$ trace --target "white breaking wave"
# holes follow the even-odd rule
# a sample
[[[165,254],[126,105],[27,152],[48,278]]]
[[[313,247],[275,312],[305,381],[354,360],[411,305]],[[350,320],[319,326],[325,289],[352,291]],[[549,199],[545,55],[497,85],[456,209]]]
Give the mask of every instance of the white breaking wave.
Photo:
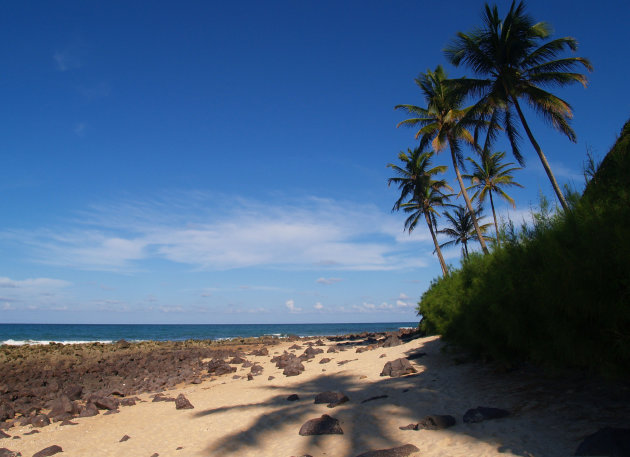
[[[4,341],[0,342],[0,345],[20,346],[21,345],[46,345],[51,343],[64,344],[79,344],[98,343],[102,343],[106,344],[114,342],[112,340],[88,340],[66,341],[61,341],[39,340],[17,340],[9,339]]]

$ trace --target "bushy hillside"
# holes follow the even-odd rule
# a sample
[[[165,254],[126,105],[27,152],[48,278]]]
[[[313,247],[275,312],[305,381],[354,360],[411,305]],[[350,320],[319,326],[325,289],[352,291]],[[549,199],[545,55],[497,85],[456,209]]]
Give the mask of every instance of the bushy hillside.
[[[428,332],[442,334],[446,339],[475,351],[509,363],[525,360],[556,368],[579,368],[610,375],[630,374],[630,120],[624,127],[618,141],[605,158],[582,196],[569,213],[553,216],[538,214],[533,228],[509,233],[503,247],[486,256],[474,255],[449,276],[435,281],[423,295],[419,304],[419,312],[424,317],[420,325]]]

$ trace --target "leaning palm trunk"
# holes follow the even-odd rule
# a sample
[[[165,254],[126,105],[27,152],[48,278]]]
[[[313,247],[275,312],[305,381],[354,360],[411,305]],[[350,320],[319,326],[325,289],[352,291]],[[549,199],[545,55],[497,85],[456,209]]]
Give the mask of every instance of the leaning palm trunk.
[[[433,229],[433,225],[428,214],[425,212],[425,218],[431,234],[435,247],[441,266],[445,278],[448,274],[448,270],[444,259],[442,255],[440,247]]]
[[[548,177],[560,203],[564,210],[568,211],[569,207],[565,199],[553,174],[545,155],[533,135],[526,121],[516,97],[512,96],[512,100],[517,111],[522,124],[532,145],[536,151]]]
[[[489,195],[491,207],[493,215],[496,237],[497,244],[499,247],[501,246],[499,234],[499,230],[496,215],[494,206],[493,202],[492,191],[487,192]]]
[[[466,203],[467,208],[471,216],[472,221],[474,225],[476,233],[484,254],[488,254],[489,252],[487,247],[483,236],[477,221],[477,219],[471,203],[470,199],[468,195],[459,170],[455,153],[451,145],[451,156],[453,164],[460,187],[461,191]]]

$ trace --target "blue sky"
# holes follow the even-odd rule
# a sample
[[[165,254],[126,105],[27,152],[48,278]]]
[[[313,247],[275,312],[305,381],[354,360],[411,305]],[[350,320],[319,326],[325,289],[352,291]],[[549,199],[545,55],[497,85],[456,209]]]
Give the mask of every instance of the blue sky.
[[[440,272],[427,229],[421,226],[410,236],[402,231],[403,215],[390,213],[397,191],[387,188],[387,163],[395,161],[398,152],[414,146],[413,131],[394,128],[405,117],[392,106],[403,103],[424,104],[412,78],[444,61],[441,50],[456,33],[478,25],[483,3],[460,0],[448,3],[351,1],[135,2],[5,2],[0,8],[1,69],[0,188],[0,322],[216,323],[415,321],[415,304],[432,279]],[[602,158],[630,113],[627,87],[630,9],[617,0],[592,3],[583,1],[530,1],[527,8],[536,19],[551,22],[556,37],[570,35],[580,40],[578,55],[590,58],[594,66],[588,89],[574,87],[557,92],[573,104],[578,144],[573,144],[527,112],[531,125],[560,182],[582,188],[581,171],[587,145]],[[518,206],[508,214],[519,222],[537,202],[539,193],[553,194],[529,143],[522,143],[528,167],[515,176],[526,188],[512,191]],[[449,263],[458,263],[458,248],[446,252]],[[445,65],[451,77],[466,73]],[[503,14],[509,2],[498,3]]]

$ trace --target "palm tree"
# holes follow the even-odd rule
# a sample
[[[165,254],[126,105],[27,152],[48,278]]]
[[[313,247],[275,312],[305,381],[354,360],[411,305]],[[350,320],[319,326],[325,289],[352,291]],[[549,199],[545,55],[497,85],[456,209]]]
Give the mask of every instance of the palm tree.
[[[444,276],[448,275],[448,270],[434,232],[435,216],[439,214],[436,208],[444,206],[449,196],[443,193],[443,189],[453,190],[444,180],[436,180],[432,177],[446,171],[447,166],[439,166],[431,168],[432,152],[423,152],[422,147],[417,147],[413,151],[409,149],[405,152],[400,152],[398,157],[403,164],[402,167],[391,163],[386,166],[393,169],[397,176],[388,179],[388,185],[397,184],[401,193],[399,198],[395,203],[391,211],[397,211],[402,208],[405,212],[412,213],[405,222],[405,228],[409,233],[413,231],[420,217],[424,216],[434,243]],[[408,197],[409,201],[405,202]]]
[[[513,1],[506,17],[500,20],[497,7],[485,5],[484,26],[469,33],[458,33],[456,39],[444,50],[448,60],[456,66],[463,63],[485,79],[461,79],[457,81],[457,88],[466,94],[482,96],[480,100],[471,108],[470,115],[485,115],[491,117],[488,139],[492,140],[496,135],[498,125],[502,123],[517,161],[523,166],[523,160],[518,146],[519,134],[514,122],[515,111],[549,178],[559,201],[566,211],[568,206],[541,148],[533,135],[520,106],[519,99],[524,99],[548,122],[572,141],[576,142],[576,134],[568,123],[573,116],[571,106],[564,100],[540,88],[547,85],[563,87],[574,83],[580,83],[586,87],[587,81],[585,75],[573,71],[580,65],[591,71],[592,67],[588,60],[580,57],[558,58],[559,54],[566,49],[577,50],[577,41],[570,36],[544,42],[551,34],[551,27],[545,22],[536,23],[525,11],[524,3]]]
[[[464,96],[460,91],[451,90],[446,82],[448,77],[442,67],[438,65],[434,72],[428,70],[425,74],[421,74],[414,80],[422,91],[427,105],[427,109],[413,105],[397,105],[394,109],[403,109],[414,117],[401,122],[396,126],[420,127],[415,136],[421,139],[421,147],[426,146],[430,142],[434,151],[439,154],[448,144],[450,148],[452,163],[469,212],[474,215],[474,211],[459,169],[459,164],[463,164],[463,159],[461,151],[461,142],[463,141],[472,145],[475,141],[471,133],[467,130],[465,126],[479,126],[479,122],[468,119],[466,123],[460,122],[465,115],[467,110],[461,107]],[[473,216],[472,220],[483,251],[487,254],[488,250],[475,217]]]
[[[505,157],[505,152],[490,153],[485,150],[481,156],[481,163],[477,163],[473,158],[466,158],[471,162],[473,169],[472,173],[463,177],[470,179],[472,185],[467,189],[474,189],[475,193],[472,198],[482,204],[488,195],[490,201],[496,233],[496,239],[499,246],[500,244],[497,220],[493,199],[493,193],[497,194],[507,201],[515,208],[515,202],[502,188],[512,186],[523,187],[520,183],[515,182],[511,173],[522,168],[515,167],[510,168],[514,163],[501,163]]]
[[[469,256],[468,247],[468,243],[472,240],[477,240],[477,234],[472,221],[483,217],[480,208],[474,213],[474,217],[471,217],[471,213],[464,206],[456,206],[453,213],[445,212],[445,216],[450,224],[450,226],[437,232],[446,235],[452,239],[440,245],[440,248],[461,244],[462,246],[462,255],[466,260]],[[484,233],[492,224],[485,224],[479,227]]]

